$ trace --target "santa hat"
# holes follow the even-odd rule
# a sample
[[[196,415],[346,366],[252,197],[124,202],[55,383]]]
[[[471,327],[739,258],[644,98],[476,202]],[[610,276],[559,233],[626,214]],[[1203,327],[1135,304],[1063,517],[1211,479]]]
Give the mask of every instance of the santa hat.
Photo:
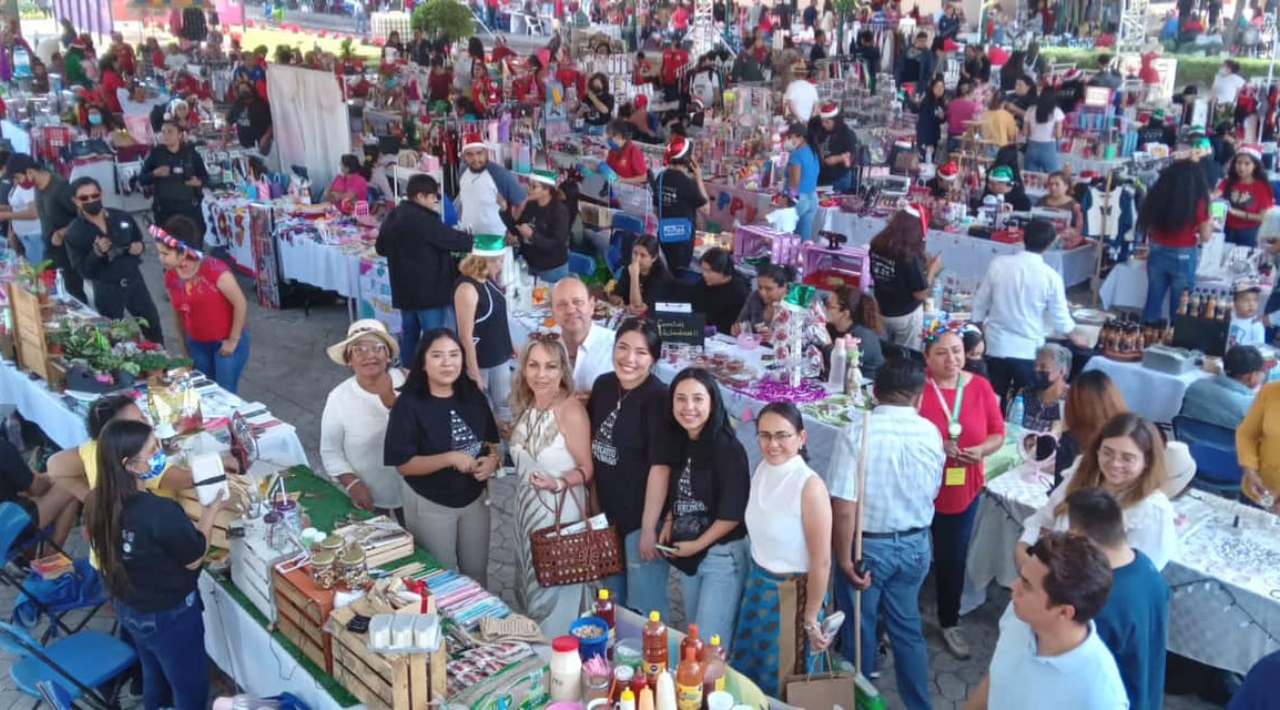
[[[1061,81],[1065,83],[1079,80],[1083,75],[1083,71],[1078,68],[1072,68],[1064,72],[1061,76]]]
[[[645,95],[640,95],[635,98],[634,103],[635,109],[642,110],[647,109],[648,105],[648,97]]]
[[[691,141],[687,137],[676,135],[671,138],[664,152],[664,162],[670,164],[672,161],[684,158],[689,155],[692,145]]]
[[[928,234],[928,211],[924,206],[917,203],[910,203],[902,210],[909,215],[918,219],[920,224],[923,236]]]
[[[536,182],[553,187],[557,186],[558,175],[555,171],[539,170],[533,170],[530,174],[530,179]]]
[[[945,163],[937,169],[937,176],[945,180],[953,180],[958,176],[959,170],[958,164],[953,160],[952,160]]]
[[[1256,161],[1261,162],[1262,158],[1262,148],[1259,144],[1249,143],[1241,146],[1236,152],[1247,155],[1255,159]]]
[[[825,102],[819,108],[819,116],[823,119],[833,119],[837,117],[839,113],[839,105],[834,102]]]
[[[473,149],[488,149],[479,130],[473,129],[467,131],[462,148],[463,152]]]

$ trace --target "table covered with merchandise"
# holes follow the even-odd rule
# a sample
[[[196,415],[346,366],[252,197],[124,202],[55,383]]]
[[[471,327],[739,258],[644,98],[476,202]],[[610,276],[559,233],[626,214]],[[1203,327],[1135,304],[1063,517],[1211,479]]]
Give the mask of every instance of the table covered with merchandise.
[[[1244,674],[1264,655],[1280,649],[1280,517],[1200,490],[1189,490],[1173,501],[1179,548],[1162,572],[1171,590],[1167,649],[1178,654],[1216,667]],[[980,498],[967,565],[962,610],[965,614],[982,604],[991,581],[1007,587],[1018,578],[1012,551],[1023,529],[1023,521],[1046,502],[1053,475],[1019,467],[989,481]]]

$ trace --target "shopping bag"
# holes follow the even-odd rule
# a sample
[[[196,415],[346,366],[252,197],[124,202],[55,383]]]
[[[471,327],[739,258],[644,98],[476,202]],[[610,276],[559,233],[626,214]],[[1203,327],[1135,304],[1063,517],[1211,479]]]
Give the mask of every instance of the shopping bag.
[[[809,710],[833,710],[837,708],[852,710],[856,707],[857,682],[855,673],[835,671],[828,672],[796,674],[787,677],[783,684],[783,698],[787,704]],[[830,652],[826,654],[827,668],[834,669]]]

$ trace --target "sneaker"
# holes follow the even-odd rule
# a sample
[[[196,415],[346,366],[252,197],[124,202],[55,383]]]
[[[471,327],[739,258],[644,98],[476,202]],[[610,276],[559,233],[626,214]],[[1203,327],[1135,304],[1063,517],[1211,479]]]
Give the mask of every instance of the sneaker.
[[[970,649],[958,626],[942,629],[941,633],[944,644],[949,652],[955,657],[960,660],[968,660],[970,657]]]

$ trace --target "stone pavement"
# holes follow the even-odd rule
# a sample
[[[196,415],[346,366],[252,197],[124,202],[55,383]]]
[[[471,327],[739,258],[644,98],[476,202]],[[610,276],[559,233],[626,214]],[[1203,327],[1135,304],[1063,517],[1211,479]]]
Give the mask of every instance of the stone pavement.
[[[328,361],[323,348],[343,337],[348,322],[345,308],[340,302],[311,308],[309,316],[300,309],[276,311],[259,308],[247,282],[241,280],[250,301],[248,322],[253,351],[241,384],[241,393],[247,400],[264,402],[277,416],[295,426],[314,469],[320,470],[318,450],[321,412],[328,392],[350,372]],[[997,635],[997,621],[1009,596],[1000,590],[990,594],[987,604],[964,619],[962,624],[974,657],[964,662],[952,658],[942,647],[935,624],[932,579],[922,593],[935,709],[960,709],[969,690],[983,678]],[[515,576],[514,567],[515,553],[523,543],[516,535],[512,505],[515,481],[511,478],[494,480],[491,486],[493,513],[489,578],[493,590],[509,603],[514,601]],[[147,251],[144,270],[168,335],[176,333],[172,311],[164,297],[161,277],[153,250]],[[0,708],[18,707],[24,701],[8,677],[9,656],[0,654]],[[901,707],[896,694],[890,655],[876,684],[892,708]],[[1168,696],[1165,707],[1175,710],[1213,707],[1193,698]],[[0,619],[8,619],[15,602],[14,592],[0,587]],[[82,553],[86,546],[78,530],[72,534],[71,549]],[[108,612],[92,622],[90,628],[109,629],[111,620]],[[671,622],[683,626],[679,612]],[[673,600],[679,592],[673,583]],[[126,708],[140,705],[136,700]]]

